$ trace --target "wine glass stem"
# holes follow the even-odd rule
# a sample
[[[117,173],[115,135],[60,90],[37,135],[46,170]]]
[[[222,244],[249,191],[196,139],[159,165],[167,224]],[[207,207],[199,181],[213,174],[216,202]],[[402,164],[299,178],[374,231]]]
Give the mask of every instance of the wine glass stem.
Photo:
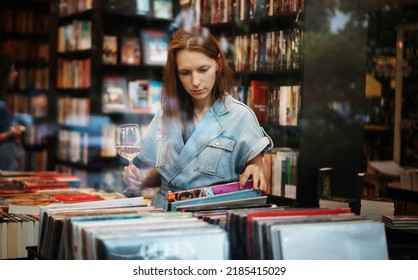
[[[128,167],[129,165],[130,169],[133,164],[133,160],[131,159],[127,160],[129,161]],[[131,188],[135,188],[136,186],[134,184],[130,183],[129,185]]]

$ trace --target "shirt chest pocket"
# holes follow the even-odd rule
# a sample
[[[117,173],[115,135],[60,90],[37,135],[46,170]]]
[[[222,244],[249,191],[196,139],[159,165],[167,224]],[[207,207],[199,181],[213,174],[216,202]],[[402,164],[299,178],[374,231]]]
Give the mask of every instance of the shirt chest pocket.
[[[234,162],[232,158],[232,152],[234,148],[236,141],[237,140],[229,138],[223,137],[218,137],[209,143],[203,151],[199,154],[198,159],[198,163],[196,169],[201,172],[206,174],[213,175],[224,178],[232,170],[234,170]]]

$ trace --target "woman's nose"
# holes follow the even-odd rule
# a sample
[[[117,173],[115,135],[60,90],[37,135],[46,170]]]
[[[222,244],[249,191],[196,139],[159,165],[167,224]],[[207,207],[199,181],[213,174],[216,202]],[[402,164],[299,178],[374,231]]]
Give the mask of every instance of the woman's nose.
[[[199,86],[200,82],[200,78],[198,74],[199,73],[193,73],[192,76],[192,85],[196,87]]]

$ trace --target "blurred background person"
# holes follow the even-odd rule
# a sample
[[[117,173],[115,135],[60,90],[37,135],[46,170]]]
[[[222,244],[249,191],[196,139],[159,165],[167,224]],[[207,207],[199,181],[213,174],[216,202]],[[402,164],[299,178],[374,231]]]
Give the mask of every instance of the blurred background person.
[[[8,95],[15,82],[16,78],[18,77],[18,73],[15,68],[14,59],[10,56],[5,54],[1,54],[0,59],[0,170],[19,171],[24,169],[25,155],[25,150],[20,140],[22,131],[20,127],[16,123],[13,115],[9,112],[7,104],[8,99]]]

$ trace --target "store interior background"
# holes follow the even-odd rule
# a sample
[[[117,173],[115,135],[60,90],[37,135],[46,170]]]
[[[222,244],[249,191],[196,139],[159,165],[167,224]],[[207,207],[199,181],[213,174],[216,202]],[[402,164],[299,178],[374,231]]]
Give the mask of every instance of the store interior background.
[[[355,197],[355,172],[367,172],[366,181],[363,187],[363,195],[375,197],[387,196],[386,187],[392,180],[399,180],[399,176],[389,176],[371,167],[370,162],[392,162],[397,166],[417,168],[417,91],[403,89],[400,81],[405,80],[404,71],[400,63],[403,52],[399,49],[398,32],[400,28],[413,26],[417,21],[418,1],[308,1],[306,5],[303,62],[303,96],[301,108],[300,169],[303,173],[298,183],[302,190],[308,190],[307,185],[311,184],[317,170],[322,167],[333,167],[333,183],[332,195],[338,197]],[[409,80],[413,81],[416,76],[417,62],[417,41],[413,41],[411,49]],[[298,194],[303,205],[311,205],[315,196],[306,191]],[[411,213],[416,211],[416,204],[408,202],[404,208],[405,212]],[[403,124],[408,122],[408,128]]]
[[[317,195],[312,187],[316,182],[318,167],[334,167],[334,185],[338,187],[333,194],[340,197],[354,197],[356,177],[352,175],[361,172],[368,172],[366,184],[371,190],[364,195],[381,196],[383,186],[390,180],[381,181],[369,167],[369,161],[393,161],[402,166],[418,167],[417,154],[418,146],[417,133],[418,89],[411,90],[408,103],[402,102],[398,79],[402,76],[402,66],[397,65],[397,32],[400,27],[418,25],[418,0],[371,0],[365,1],[353,0],[306,0],[306,13],[302,20],[305,27],[303,57],[303,90],[310,94],[304,94],[301,106],[301,133],[299,141],[301,159],[300,170],[304,173],[299,182],[298,198],[302,206],[314,206]],[[118,165],[106,170],[91,171],[89,176],[95,177],[99,183],[90,185],[110,192],[123,187],[121,176],[122,166],[127,163],[121,158]],[[407,106],[415,117],[407,133],[402,136],[404,141],[410,141],[406,148],[401,141],[401,106]],[[412,69],[411,73],[415,75],[418,70],[418,41],[415,41],[415,65],[409,65]],[[415,204],[409,207],[411,213],[418,211]],[[50,159],[48,169],[54,168],[54,160]],[[57,109],[50,105],[51,113],[55,116]],[[98,122],[108,121],[97,115]],[[133,121],[132,117],[127,117],[126,121]],[[52,151],[48,157],[55,156]],[[280,145],[280,139],[276,142]]]
[[[368,18],[367,64],[365,97],[366,111],[366,117],[364,127],[364,144],[367,163],[371,161],[392,161],[403,168],[418,168],[418,134],[417,130],[418,102],[417,80],[418,60],[418,41],[416,36],[418,28],[418,1],[408,0],[410,1],[369,1]],[[399,178],[377,174],[375,169],[368,164],[365,168],[368,172],[368,180],[366,180],[366,189],[372,187],[372,194],[376,196],[386,196],[386,187]],[[397,207],[403,208],[403,213],[418,213],[415,193],[404,193],[404,198],[409,197],[410,201],[405,201]],[[414,35],[409,37],[405,34],[409,31]]]

